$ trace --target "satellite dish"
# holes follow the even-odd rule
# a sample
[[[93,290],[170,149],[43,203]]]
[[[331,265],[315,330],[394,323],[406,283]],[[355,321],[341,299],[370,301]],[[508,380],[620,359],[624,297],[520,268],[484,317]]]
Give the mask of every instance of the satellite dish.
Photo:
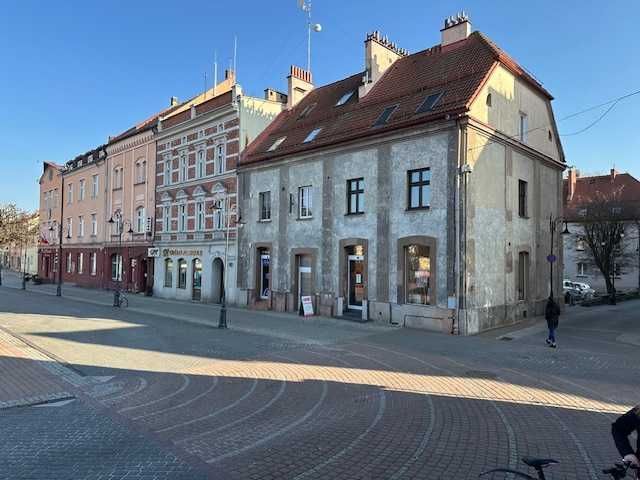
[[[317,32],[321,32],[322,28],[321,24],[317,23],[319,24],[314,24],[313,27],[314,31]]]

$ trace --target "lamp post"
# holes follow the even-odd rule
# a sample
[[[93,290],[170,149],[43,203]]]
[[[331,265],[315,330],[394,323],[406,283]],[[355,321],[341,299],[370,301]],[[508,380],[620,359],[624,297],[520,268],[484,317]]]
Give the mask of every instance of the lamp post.
[[[555,218],[551,214],[549,218],[550,234],[550,252],[547,259],[550,265],[550,294],[549,298],[552,299],[554,298],[554,285],[553,266],[557,259],[554,253],[554,239],[557,229],[560,224],[564,223],[564,228],[561,234],[566,235],[570,234],[567,221],[560,217]]]
[[[116,307],[120,307],[120,295],[123,271],[122,239],[123,231],[125,225],[129,225],[129,229],[126,233],[133,234],[132,223],[128,220],[124,220],[120,211],[118,211],[106,222],[112,226],[115,224],[118,234],[118,239],[119,261],[116,267],[116,287],[114,291],[113,306]]]
[[[62,223],[54,220],[48,230],[52,232],[57,229],[53,226],[57,224],[58,236],[58,245],[57,280],[56,296],[60,297],[62,292],[61,288],[62,282],[62,247],[63,231],[63,227]],[[68,231],[66,238],[69,239],[71,238]]]

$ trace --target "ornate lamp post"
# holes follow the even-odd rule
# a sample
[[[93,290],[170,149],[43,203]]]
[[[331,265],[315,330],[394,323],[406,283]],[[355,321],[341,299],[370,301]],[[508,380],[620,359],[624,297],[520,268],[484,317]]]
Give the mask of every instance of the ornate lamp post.
[[[561,234],[564,235],[569,235],[570,233],[567,221],[560,217],[555,218],[551,214],[549,218],[550,232],[550,253],[547,257],[547,261],[549,262],[550,266],[550,294],[549,298],[552,299],[554,298],[554,285],[553,266],[557,259],[556,255],[554,253],[554,238],[557,230],[560,225],[564,223],[564,228]]]
[[[129,220],[124,220],[121,212],[119,210],[106,222],[112,226],[115,224],[117,229],[119,246],[118,248],[119,252],[119,262],[116,267],[116,287],[114,291],[113,307],[120,307],[120,296],[122,280],[123,268],[122,241],[123,230],[125,225],[129,226],[127,233],[132,234],[133,232],[132,225]]]

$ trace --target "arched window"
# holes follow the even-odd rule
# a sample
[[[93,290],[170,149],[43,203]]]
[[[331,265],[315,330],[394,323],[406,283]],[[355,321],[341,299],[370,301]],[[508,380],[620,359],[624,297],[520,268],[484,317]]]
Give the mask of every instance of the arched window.
[[[112,281],[122,281],[122,258],[120,254],[111,254]]]
[[[173,284],[173,260],[170,258],[166,258],[164,261],[164,287],[172,288]]]
[[[136,232],[139,233],[144,233],[145,229],[145,211],[144,207],[141,206],[136,209]]]
[[[186,259],[182,258],[178,260],[178,288],[182,289],[186,289],[187,277],[187,264]]]
[[[205,175],[205,151],[203,150],[199,150],[197,156],[198,154],[197,165],[197,170],[196,168],[198,178],[203,178]]]
[[[226,158],[225,149],[225,145],[221,143],[216,146],[215,170],[215,174],[222,174],[225,170],[225,162]]]
[[[145,182],[146,180],[146,168],[147,164],[146,160],[142,160],[142,161],[140,165],[140,172],[139,181],[141,182]]]
[[[492,95],[493,94],[489,93],[486,98],[486,105],[489,107],[493,106],[492,105]]]
[[[188,177],[187,172],[187,156],[183,154],[180,158],[180,167],[179,171],[180,181],[184,182],[185,181],[186,181]]]
[[[201,287],[202,267],[202,263],[200,259],[197,258],[192,261],[193,277],[193,289],[200,289]]]

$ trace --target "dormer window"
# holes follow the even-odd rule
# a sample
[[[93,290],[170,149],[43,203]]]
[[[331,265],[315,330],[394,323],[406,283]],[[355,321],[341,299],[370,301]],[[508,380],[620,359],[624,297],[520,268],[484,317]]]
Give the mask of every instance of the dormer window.
[[[396,105],[390,106],[385,108],[373,125],[375,127],[382,126],[386,124],[391,116],[395,111],[398,107],[397,103]]]
[[[286,138],[286,135],[275,140],[273,144],[269,147],[268,151],[273,151],[279,147],[283,142]]]
[[[346,93],[339,99],[335,105],[336,106],[340,106],[346,104],[351,98],[354,94],[356,90],[353,90]]]
[[[313,130],[308,134],[303,143],[307,143],[313,141],[317,136],[322,129],[323,128],[317,128]]]
[[[432,111],[440,101],[443,95],[443,92],[438,92],[433,94],[428,95],[416,111],[416,113],[426,113]]]

